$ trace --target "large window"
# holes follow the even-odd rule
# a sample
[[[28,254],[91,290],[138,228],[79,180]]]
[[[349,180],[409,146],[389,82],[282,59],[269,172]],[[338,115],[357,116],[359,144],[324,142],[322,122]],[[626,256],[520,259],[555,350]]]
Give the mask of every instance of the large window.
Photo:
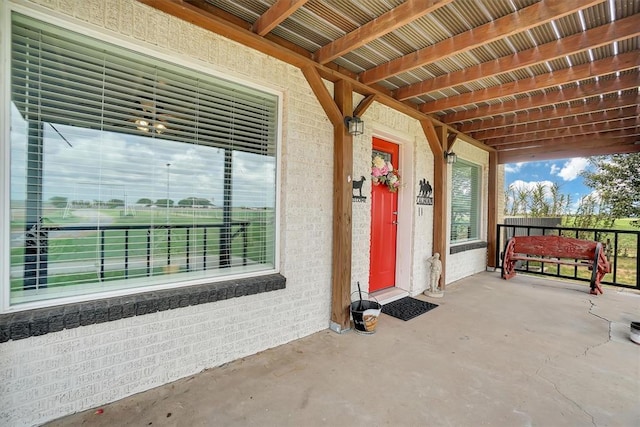
[[[241,275],[261,274],[276,271],[276,229],[278,96],[192,69],[187,69],[14,13],[11,36],[11,94],[10,117],[10,268],[3,270],[2,283],[10,283],[10,305],[57,298],[179,284],[193,284]]]
[[[480,239],[480,218],[481,170],[480,166],[460,160],[452,165],[452,169],[451,234],[450,239],[452,244]]]

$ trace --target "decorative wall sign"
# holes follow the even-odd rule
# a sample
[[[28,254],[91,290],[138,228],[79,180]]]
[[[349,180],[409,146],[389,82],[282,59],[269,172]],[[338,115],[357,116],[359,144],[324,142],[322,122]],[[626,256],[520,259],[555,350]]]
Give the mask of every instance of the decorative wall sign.
[[[362,195],[362,188],[365,180],[367,179],[363,176],[362,175],[360,180],[353,180],[352,182],[352,197],[354,202],[365,202],[367,197]],[[357,196],[353,194],[354,190],[358,190],[358,194]]]
[[[433,190],[431,184],[425,179],[421,179],[419,182],[419,189],[416,202],[417,205],[433,205],[433,199],[432,194]]]

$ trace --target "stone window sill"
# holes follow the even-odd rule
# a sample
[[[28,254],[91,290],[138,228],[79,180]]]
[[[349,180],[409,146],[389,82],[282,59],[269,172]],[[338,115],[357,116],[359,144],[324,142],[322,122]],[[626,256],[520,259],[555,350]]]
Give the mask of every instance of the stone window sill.
[[[450,247],[450,254],[454,254],[463,252],[476,249],[485,248],[488,246],[486,241],[477,241],[476,242],[472,242],[461,244],[456,245]]]
[[[29,310],[23,312],[0,315],[0,343],[32,337],[88,325],[101,323],[168,310],[233,298],[278,290],[286,288],[286,278],[279,274],[263,276],[150,292],[95,301],[70,304],[48,308]]]

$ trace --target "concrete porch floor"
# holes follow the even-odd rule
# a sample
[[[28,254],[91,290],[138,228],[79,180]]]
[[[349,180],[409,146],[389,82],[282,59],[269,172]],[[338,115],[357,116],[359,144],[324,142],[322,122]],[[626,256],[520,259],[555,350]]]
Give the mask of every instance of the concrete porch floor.
[[[94,409],[50,422],[49,426],[314,426],[319,425],[392,426],[640,426],[640,346],[629,339],[630,322],[640,320],[640,292],[606,287],[604,295],[588,295],[588,286],[521,275],[505,282],[498,272],[473,275],[447,287],[444,298],[429,300],[441,306],[407,322],[382,314],[374,335],[359,335],[352,331],[340,335],[327,330],[161,387],[104,406],[102,415]]]

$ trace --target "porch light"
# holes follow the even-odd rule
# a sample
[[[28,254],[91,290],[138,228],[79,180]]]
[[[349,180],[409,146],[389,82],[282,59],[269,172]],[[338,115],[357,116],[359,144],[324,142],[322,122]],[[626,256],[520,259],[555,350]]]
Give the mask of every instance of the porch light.
[[[349,133],[353,136],[361,135],[364,131],[364,123],[359,117],[355,116],[351,117],[347,116],[344,120],[345,125]]]
[[[444,157],[445,159],[448,164],[452,164],[456,163],[457,159],[457,155],[454,152],[450,151],[445,151],[444,153]]]

